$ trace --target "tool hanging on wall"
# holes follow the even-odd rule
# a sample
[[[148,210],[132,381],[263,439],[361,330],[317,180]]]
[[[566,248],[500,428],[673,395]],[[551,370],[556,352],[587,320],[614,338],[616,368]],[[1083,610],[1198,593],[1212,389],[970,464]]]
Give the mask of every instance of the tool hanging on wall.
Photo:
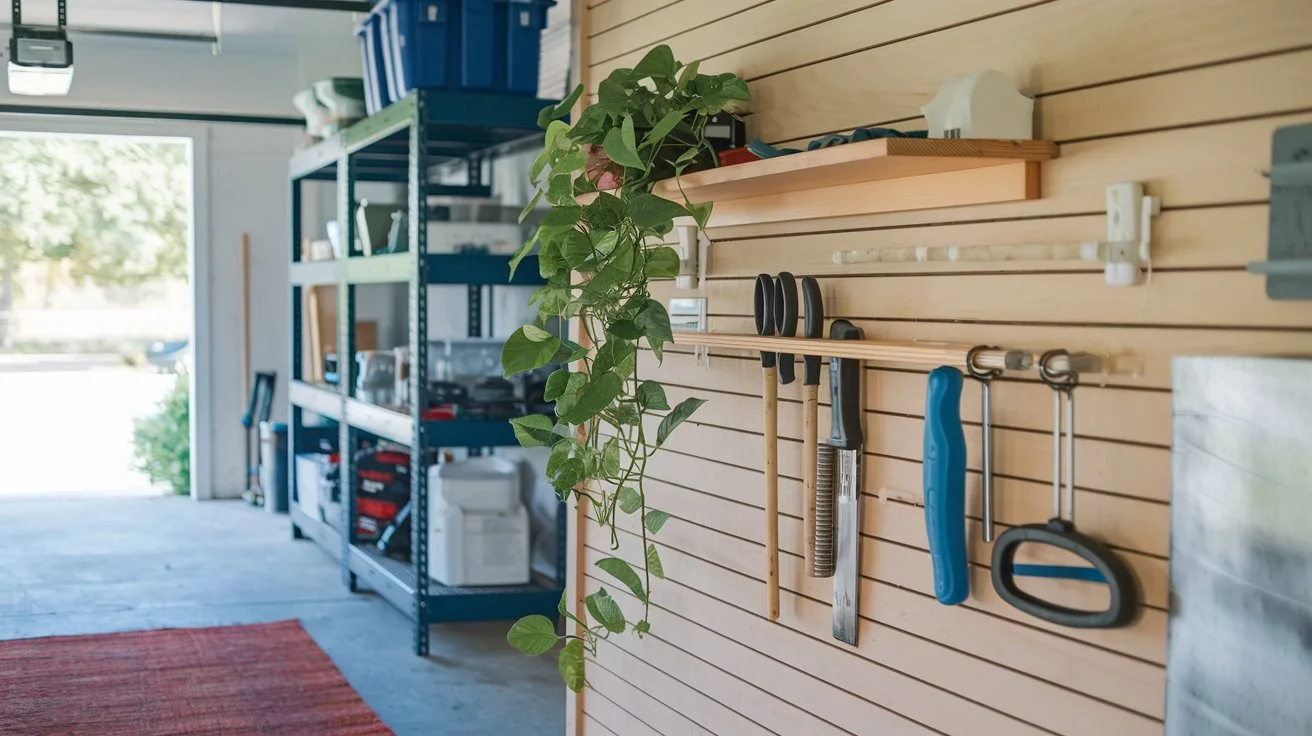
[[[1040,378],[1054,390],[1053,475],[1054,517],[1045,524],[1033,524],[1014,527],[999,535],[992,554],[992,581],[999,596],[1020,610],[1045,621],[1074,628],[1111,628],[1127,625],[1138,611],[1137,583],[1128,565],[1104,544],[1077,531],[1074,522],[1074,391],[1078,383],[1078,372],[1053,370],[1053,360],[1067,356],[1066,351],[1054,350],[1044,354],[1039,362]],[[1049,602],[1021,590],[1014,579],[1018,576],[1053,578],[1107,583],[1111,597],[1104,611],[1080,610]],[[1052,546],[1074,554],[1090,563],[1092,567],[1057,565],[1015,564],[1015,558],[1020,546],[1027,542]],[[1068,518],[1062,516],[1063,484],[1065,492]],[[1065,444],[1062,439],[1062,408],[1065,403]],[[1065,462],[1063,481],[1063,453]]]
[[[963,380],[962,373],[956,368],[945,366],[934,369],[929,375],[926,396],[923,456],[923,485],[926,526],[934,579],[935,596],[942,605],[957,605],[969,596],[969,574],[965,536],[965,498],[966,446],[960,411],[960,403]]]
[[[804,566],[809,577],[832,577],[834,570],[833,492],[832,477],[822,497],[817,482],[818,393],[822,360],[820,356],[805,355],[803,385],[803,456]],[[817,280],[808,276],[801,279],[801,288],[805,313],[804,336],[808,338],[823,338],[824,316],[822,295]]]
[[[1001,369],[984,369],[979,366],[977,358],[983,350],[997,350],[997,346],[977,346],[968,353],[966,361],[967,372],[981,384],[982,441],[981,445],[982,465],[982,540],[990,544],[993,540],[992,440],[991,411],[991,386],[992,380],[1003,374]]]
[[[837,553],[834,567],[833,616],[833,637],[850,645],[856,645],[859,603],[861,459],[863,440],[861,401],[861,361],[854,359],[830,358],[831,436],[817,456],[818,486],[836,488],[836,522],[834,526]],[[830,326],[830,338],[834,340],[860,340],[861,330],[847,320],[837,320]]]
[[[777,466],[777,416],[776,353],[763,351],[761,357],[763,376],[764,494],[766,553],[767,610],[769,620],[777,620],[779,613],[778,568],[778,514],[777,509],[778,489]],[[767,273],[757,276],[754,298],[754,312],[757,334],[764,336],[775,335],[774,314],[775,282]]]
[[[781,272],[775,282],[774,309],[775,326],[779,335],[783,337],[796,337],[798,313],[798,300],[796,279],[791,273]],[[779,384],[784,385],[791,384],[795,379],[795,355],[781,352],[777,356]]]

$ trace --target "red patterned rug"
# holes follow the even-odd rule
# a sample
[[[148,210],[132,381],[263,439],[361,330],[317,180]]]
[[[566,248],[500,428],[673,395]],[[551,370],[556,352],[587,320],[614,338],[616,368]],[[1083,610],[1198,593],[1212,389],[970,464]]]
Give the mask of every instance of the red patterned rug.
[[[386,736],[392,735],[296,620],[268,624],[192,629],[172,629],[99,635],[56,637],[0,642],[0,734],[32,736]]]

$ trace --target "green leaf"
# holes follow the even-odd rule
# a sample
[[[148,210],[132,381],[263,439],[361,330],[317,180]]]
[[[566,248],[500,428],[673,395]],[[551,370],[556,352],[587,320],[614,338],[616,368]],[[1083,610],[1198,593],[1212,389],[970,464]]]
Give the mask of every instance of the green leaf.
[[[642,496],[633,488],[625,486],[619,489],[618,505],[623,512],[627,514],[632,514],[639,510],[642,504]]]
[[[610,438],[602,449],[601,470],[604,475],[609,478],[619,478],[621,470],[621,457],[619,441],[615,438]]]
[[[581,424],[599,413],[613,402],[622,389],[622,381],[619,375],[613,372],[609,372],[592,376],[576,403],[562,418],[573,424]],[[561,411],[559,401],[556,410]]]
[[[522,329],[526,338],[533,342],[542,342],[553,337],[551,333],[535,325],[530,324],[522,326]]]
[[[539,188],[532,199],[524,209],[523,209],[518,217],[518,222],[522,224],[529,214],[533,211],[543,195],[543,191]]]
[[[643,334],[640,328],[631,320],[618,320],[610,325],[607,330],[608,334],[612,335],[619,338],[629,340],[635,340],[641,338]]]
[[[513,278],[519,264],[531,251],[534,246],[538,241],[538,236],[536,232],[532,237],[521,245],[515,252],[509,262],[509,274],[508,281]]]
[[[577,693],[583,689],[585,682],[585,665],[583,644],[582,640],[574,639],[566,643],[559,656],[558,667],[562,679],[570,690]]]
[[[659,120],[645,136],[641,148],[647,148],[659,145],[668,134],[683,120],[685,113],[682,109],[670,111]]]
[[[637,634],[640,637],[650,632],[650,623],[645,620],[634,623],[634,629]]]
[[[639,576],[627,562],[619,558],[610,557],[597,561],[596,566],[609,574],[624,585],[641,601],[646,602],[647,596]]]
[[[651,575],[661,579],[665,577],[662,563],[657,550],[653,544],[649,543],[646,550],[646,568]]]
[[[662,445],[673,431],[696,411],[702,405],[706,403],[704,399],[696,398],[688,398],[681,402],[667,415],[663,419],[658,428],[657,437],[657,446]]]
[[[551,174],[548,183],[547,198],[552,205],[568,205],[574,202],[574,197],[572,179],[572,174],[568,172],[560,172]]]
[[[609,106],[602,109],[607,110],[617,107],[621,109],[628,101],[629,92],[627,86],[630,82],[632,70],[625,68],[620,68],[613,70],[609,76],[598,85],[598,103],[602,106]],[[586,109],[591,110],[599,106],[595,104]]]
[[[575,195],[580,195],[597,192],[598,189],[595,183],[585,175],[576,176],[573,182],[573,191]]]
[[[693,203],[688,205],[688,209],[691,213],[701,229],[705,229],[711,215],[713,207],[713,202],[708,201],[703,203]]]
[[[566,364],[581,360],[588,355],[588,350],[580,345],[568,340],[562,340],[559,348],[548,363],[555,364]]]
[[[508,338],[503,348],[502,357],[503,372],[506,377],[538,368],[551,363],[553,357],[561,346],[561,340],[548,334],[545,339],[533,340],[526,333],[525,327],[533,327],[540,332],[540,328],[529,325],[517,330]]]
[[[685,150],[675,161],[676,166],[683,164],[690,163],[700,155],[701,151],[701,147],[695,147]]]
[[[629,202],[629,217],[638,228],[645,230],[649,230],[664,226],[670,226],[674,218],[689,215],[688,211],[680,204],[651,194],[644,193],[636,196]]]
[[[507,633],[507,640],[510,645],[523,654],[530,656],[539,656],[554,648],[559,638],[556,633],[555,623],[543,615],[531,615],[522,618],[515,622]]]
[[[570,232],[562,247],[562,254],[565,261],[571,268],[581,272],[592,272],[595,267],[594,257],[595,253],[593,244],[587,235],[576,230]]]
[[[592,619],[603,625],[607,630],[613,633],[623,633],[625,629],[625,619],[619,604],[609,595],[605,589],[601,588],[597,592],[585,597],[585,603]]]
[[[552,240],[543,244],[539,251],[539,271],[543,278],[549,279],[563,271],[567,271],[569,267],[561,254],[560,240]]]
[[[582,483],[586,476],[585,465],[579,457],[568,457],[560,462],[554,474],[550,476],[553,488],[564,498],[566,493]]]
[[[584,216],[593,230],[615,230],[620,223],[627,218],[628,206],[623,200],[608,192],[598,192],[597,198],[584,208]]]
[[[596,373],[601,373],[616,370],[628,360],[636,356],[636,347],[630,342],[622,340],[609,340],[598,349],[592,369]]]
[[[650,338],[648,338],[648,345],[655,355],[658,361],[658,364],[663,364],[663,345],[661,341]]]
[[[570,459],[574,450],[578,445],[576,441],[557,438],[556,443],[553,447],[546,466],[546,474],[550,477],[555,477],[562,471],[562,465]]]
[[[550,445],[559,439],[553,432],[554,423],[549,417],[538,414],[534,414],[510,419],[517,440],[522,447],[533,447]]]
[[[588,380],[587,374],[576,372],[571,372],[567,380],[566,385],[557,398],[555,408],[558,416],[567,421],[574,407],[577,403]],[[570,422],[577,424],[578,422]]]
[[[554,401],[563,393],[568,382],[571,372],[566,368],[562,368],[555,371],[549,376],[544,389],[544,400],[549,402]]]
[[[618,232],[611,230],[602,230],[594,229],[589,232],[589,238],[592,243],[593,249],[603,256],[607,256],[615,251],[618,241]]]
[[[614,404],[607,412],[606,415],[607,420],[613,425],[618,427],[625,426],[636,426],[639,421],[639,417],[638,410],[634,404],[627,402]]]
[[[583,92],[583,85],[579,84],[568,97],[553,106],[546,106],[539,111],[537,122],[538,127],[546,129],[552,121],[563,117],[568,114]]]
[[[632,80],[639,80],[649,77],[661,77],[673,80],[675,74],[678,69],[678,63],[675,59],[672,51],[668,45],[661,44],[652,48],[634,67],[631,74]]]
[[[679,256],[676,250],[667,246],[660,246],[646,252],[646,275],[650,278],[672,278],[678,275],[679,267]]]
[[[634,140],[634,131],[632,117],[626,115],[624,119],[624,126],[619,129],[612,128],[606,135],[603,145],[604,151],[610,160],[623,166],[642,169],[646,167],[637,152]]]
[[[539,227],[537,235],[544,240],[557,237],[561,234],[574,229],[583,216],[583,207],[576,205],[556,205],[547,213]]]
[[[641,383],[637,390],[636,395],[639,404],[645,409],[656,410],[660,411],[669,409],[668,399],[662,385],[654,380],[646,380]]]
[[[650,341],[672,342],[673,338],[669,315],[663,304],[658,299],[651,299],[646,302],[635,321]]]
[[[649,509],[645,515],[644,523],[649,533],[654,534],[658,533],[671,516],[665,512],[653,509]]]
[[[686,88],[689,82],[697,77],[700,60],[687,64],[681,71],[677,80],[676,89],[682,91]]]

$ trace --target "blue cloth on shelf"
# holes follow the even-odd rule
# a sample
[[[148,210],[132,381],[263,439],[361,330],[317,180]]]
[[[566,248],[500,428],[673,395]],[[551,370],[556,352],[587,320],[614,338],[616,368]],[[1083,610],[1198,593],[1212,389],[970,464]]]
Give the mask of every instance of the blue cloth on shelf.
[[[884,138],[928,138],[928,131],[900,131],[888,128],[857,128],[850,134],[834,134],[815,139],[809,142],[806,150],[815,150],[853,142]],[[790,148],[776,148],[758,140],[748,142],[747,147],[750,152],[761,158],[770,158],[802,152],[802,149]]]

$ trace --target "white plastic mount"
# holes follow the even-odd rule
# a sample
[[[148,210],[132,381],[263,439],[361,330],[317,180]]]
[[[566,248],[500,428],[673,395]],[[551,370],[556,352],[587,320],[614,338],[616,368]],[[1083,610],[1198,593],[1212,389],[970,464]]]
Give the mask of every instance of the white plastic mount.
[[[1105,282],[1112,286],[1132,286],[1143,282],[1143,268],[1151,261],[1151,233],[1152,217],[1160,213],[1160,198],[1144,194],[1142,183],[1129,182],[1109,185],[1106,190],[1106,198],[1108,219],[1105,246]]]
[[[675,280],[676,290],[694,290],[699,288],[701,281],[705,279],[706,272],[707,248],[709,240],[696,224],[678,224],[675,229],[678,237],[677,250],[679,257],[679,271]]]

